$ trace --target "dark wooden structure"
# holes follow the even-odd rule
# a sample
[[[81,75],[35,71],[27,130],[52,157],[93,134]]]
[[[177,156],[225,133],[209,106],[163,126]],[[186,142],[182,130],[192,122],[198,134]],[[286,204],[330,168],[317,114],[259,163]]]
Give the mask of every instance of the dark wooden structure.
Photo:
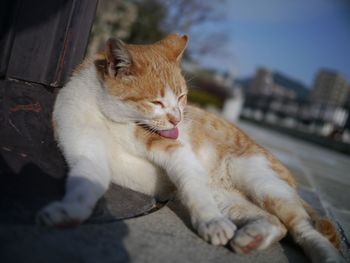
[[[97,0],[74,0],[70,1],[62,0],[55,0],[47,1],[33,0],[29,1],[21,0],[5,0],[0,2],[0,17],[1,21],[0,28],[1,32],[0,53],[0,77],[7,79],[11,79],[41,84],[50,87],[58,87],[62,85],[69,75],[73,67],[80,62],[84,55],[87,44],[91,26],[94,18]]]
[[[95,13],[98,0],[52,0],[48,1],[30,0],[1,0],[0,5],[0,152],[0,207],[1,211],[0,222],[9,221],[14,222],[13,215],[18,216],[25,220],[32,220],[33,214],[25,208],[32,207],[34,211],[45,203],[62,195],[63,191],[63,180],[66,170],[64,161],[54,142],[51,127],[51,114],[56,91],[62,86],[69,76],[73,68],[83,59]],[[23,209],[22,213],[18,213],[18,208]],[[14,208],[17,212],[11,213]]]
[[[48,1],[30,0],[2,0],[0,4],[0,165],[0,224],[33,224],[36,211],[50,201],[60,199],[64,192],[65,177],[67,169],[63,158],[59,151],[53,138],[53,133],[51,125],[51,114],[56,93],[65,82],[74,68],[83,58],[88,42],[89,34],[94,19],[97,0],[52,0]],[[106,195],[102,198],[88,222],[103,222],[136,216],[155,208],[155,199],[114,185]]]

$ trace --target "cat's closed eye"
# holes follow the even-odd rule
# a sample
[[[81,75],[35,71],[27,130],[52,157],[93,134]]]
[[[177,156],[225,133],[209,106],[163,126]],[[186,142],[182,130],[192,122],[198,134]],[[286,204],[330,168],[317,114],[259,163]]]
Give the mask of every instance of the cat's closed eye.
[[[166,107],[165,106],[161,101],[157,100],[153,101],[150,102],[153,104],[159,106],[162,108]]]

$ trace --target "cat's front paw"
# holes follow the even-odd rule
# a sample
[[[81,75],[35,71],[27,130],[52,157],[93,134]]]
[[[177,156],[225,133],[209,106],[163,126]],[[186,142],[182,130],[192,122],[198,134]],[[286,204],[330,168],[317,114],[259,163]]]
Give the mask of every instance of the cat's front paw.
[[[36,223],[40,225],[52,226],[63,227],[69,227],[78,225],[88,218],[92,211],[92,209],[84,206],[81,204],[73,203],[53,202],[48,205],[38,212],[36,219]]]
[[[233,222],[228,219],[224,217],[219,217],[206,222],[200,222],[197,227],[198,233],[203,239],[210,243],[214,245],[223,245],[227,244],[229,240],[231,240],[234,235],[235,231],[237,227],[233,224]]]

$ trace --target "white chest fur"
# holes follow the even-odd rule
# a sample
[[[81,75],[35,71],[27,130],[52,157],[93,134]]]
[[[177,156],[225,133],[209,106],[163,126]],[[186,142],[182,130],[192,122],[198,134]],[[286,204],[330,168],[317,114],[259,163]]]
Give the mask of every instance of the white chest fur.
[[[172,187],[164,171],[149,161],[144,157],[143,150],[134,136],[134,129],[133,125],[128,125],[109,123],[108,128],[109,138],[110,140],[106,148],[112,173],[112,181],[118,184],[146,194],[154,195],[162,199],[166,198],[165,195],[169,194],[169,188]]]
[[[134,124],[116,123],[106,119],[100,111],[98,102],[98,98],[101,87],[96,78],[96,73],[93,67],[82,72],[79,77],[73,78],[60,92],[57,97],[54,110],[53,117],[55,121],[59,144],[69,165],[73,166],[81,156],[96,160],[100,163],[105,163],[108,168],[112,182],[143,193],[158,196],[164,196],[164,193],[169,192],[169,181],[161,170],[143,157],[140,148],[134,136]]]

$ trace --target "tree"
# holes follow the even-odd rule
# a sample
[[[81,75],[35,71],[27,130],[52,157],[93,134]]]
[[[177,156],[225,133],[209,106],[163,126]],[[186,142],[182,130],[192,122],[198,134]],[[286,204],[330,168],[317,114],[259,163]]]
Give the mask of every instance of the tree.
[[[195,58],[210,51],[212,54],[218,51],[220,46],[224,44],[227,40],[225,32],[199,32],[194,29],[204,23],[218,21],[224,17],[220,14],[216,5],[221,4],[224,0],[217,1],[185,0],[131,0],[127,1],[105,0],[100,0],[95,22],[93,27],[89,49],[89,53],[95,53],[108,38],[112,36],[119,38],[129,43],[151,43],[159,40],[167,34],[171,32],[185,33],[190,35],[193,43],[195,43],[186,55],[188,58],[188,53]]]

